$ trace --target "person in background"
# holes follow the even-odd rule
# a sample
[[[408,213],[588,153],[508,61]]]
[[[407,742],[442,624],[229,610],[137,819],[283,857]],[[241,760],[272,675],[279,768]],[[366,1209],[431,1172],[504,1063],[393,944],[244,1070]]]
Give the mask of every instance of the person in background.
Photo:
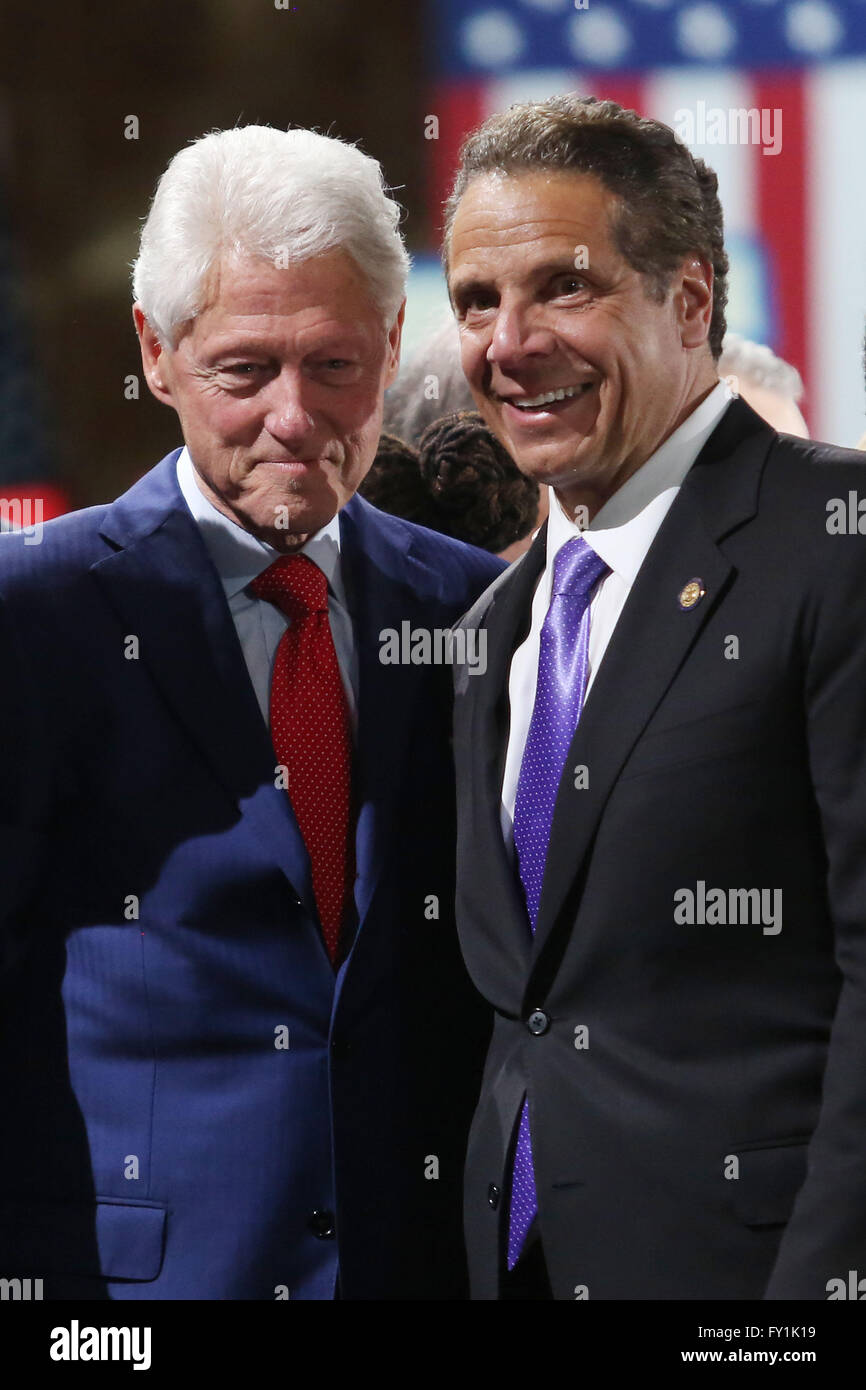
[[[729,331],[725,337],[718,365],[719,376],[777,431],[805,439],[809,439],[809,429],[798,405],[803,395],[803,384],[799,373],[794,367],[773,353],[769,347],[751,341]]]
[[[509,562],[527,549],[546,512],[547,491],[519,472],[509,455],[476,412],[460,412],[436,420],[423,431],[417,450],[388,434],[382,437],[374,464],[361,486],[361,494],[375,506],[495,554]]]
[[[382,429],[416,448],[426,428],[442,416],[474,410],[474,403],[460,365],[459,341],[453,316],[449,311],[442,323],[433,329],[423,346],[418,346],[402,366],[395,383],[386,391]]]
[[[132,309],[150,392],[176,412],[184,442],[115,502],[50,521],[38,547],[18,532],[0,537],[0,724],[5,732],[0,800],[0,981],[3,997],[0,1265],[5,1277],[40,1277],[47,1298],[228,1300],[453,1299],[465,1292],[459,1202],[462,1159],[489,1021],[460,961],[453,919],[454,837],[450,669],[414,658],[416,634],[430,649],[503,566],[493,556],[378,512],[356,494],[379,442],[384,389],[397,374],[408,260],[379,164],[353,147],[308,131],[249,126],[210,134],[179,152],[162,177],[141,235]],[[384,661],[383,641],[407,629],[413,654]]]
[[[383,432],[380,438],[375,458],[367,474],[359,487],[359,495],[381,511],[426,527],[434,531],[442,531],[440,514],[426,481],[421,472],[419,455],[416,448],[395,436]]]

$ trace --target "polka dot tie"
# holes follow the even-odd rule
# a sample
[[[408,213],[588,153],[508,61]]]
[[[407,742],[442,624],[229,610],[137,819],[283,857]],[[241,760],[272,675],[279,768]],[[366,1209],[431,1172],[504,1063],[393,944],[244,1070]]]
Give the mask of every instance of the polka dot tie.
[[[535,932],[555,802],[568,751],[581,713],[588,675],[589,609],[591,590],[609,568],[581,536],[565,542],[555,557],[551,601],[541,630],[536,696],[519,775],[514,817],[514,839],[519,873],[525,896],[531,931]],[[537,1209],[528,1097],[524,1097],[519,1123],[513,1164],[507,1261],[509,1271],[515,1266]]]
[[[352,744],[349,711],[329,623],[326,576],[310,559],[301,554],[281,557],[254,580],[249,589],[257,597],[276,605],[291,621],[281,639],[275,655],[270,696],[271,735],[278,763],[287,769],[288,794],[311,861],[313,888],[326,948],[333,964],[337,961],[342,926],[354,876],[351,795]]]

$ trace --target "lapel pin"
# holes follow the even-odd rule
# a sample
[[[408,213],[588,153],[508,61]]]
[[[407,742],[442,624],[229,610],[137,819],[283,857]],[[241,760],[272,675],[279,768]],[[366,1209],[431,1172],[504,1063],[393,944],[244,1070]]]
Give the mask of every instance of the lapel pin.
[[[694,578],[687,583],[679,593],[678,600],[681,610],[688,611],[695,607],[705,595],[706,591],[700,578]]]

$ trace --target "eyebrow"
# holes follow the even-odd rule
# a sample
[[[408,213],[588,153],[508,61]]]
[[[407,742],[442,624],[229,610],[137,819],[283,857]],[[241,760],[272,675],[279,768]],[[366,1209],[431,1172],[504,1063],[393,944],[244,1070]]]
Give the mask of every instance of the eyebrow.
[[[453,302],[461,296],[476,292],[480,290],[486,290],[490,288],[490,282],[485,282],[477,278],[471,278],[462,282],[458,281],[449,285],[449,293]]]
[[[229,338],[211,348],[206,355],[207,359],[215,362],[227,357],[242,356],[256,356],[269,357],[279,350],[279,345],[275,348],[274,342],[264,337],[240,336],[236,338]],[[348,350],[360,348],[360,339],[351,329],[335,330],[324,335],[320,341],[305,349],[302,355],[306,356],[312,353],[326,352],[339,348]]]
[[[531,269],[526,278],[532,281],[543,281],[557,274],[572,273],[582,278],[591,279],[591,274],[586,270],[575,267],[573,259],[564,254],[562,258],[548,261]],[[453,300],[470,293],[481,291],[488,291],[494,288],[494,281],[474,276],[463,282],[457,276],[448,288]]]
[[[258,355],[267,355],[273,350],[260,341],[248,340],[238,340],[216,347],[207,353],[208,358],[216,360],[229,356]]]

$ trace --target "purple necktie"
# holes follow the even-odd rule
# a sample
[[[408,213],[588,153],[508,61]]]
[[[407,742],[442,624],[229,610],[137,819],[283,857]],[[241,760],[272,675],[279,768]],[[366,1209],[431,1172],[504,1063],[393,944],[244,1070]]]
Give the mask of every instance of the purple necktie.
[[[524,889],[531,930],[535,931],[555,802],[566,759],[581,712],[587,682],[590,596],[594,585],[609,568],[582,537],[567,541],[556,554],[551,600],[541,631],[536,696],[518,781],[514,818],[514,841],[520,878]],[[521,1112],[513,1165],[507,1265],[513,1269],[538,1208],[531,1145],[528,1100],[525,1096]]]

